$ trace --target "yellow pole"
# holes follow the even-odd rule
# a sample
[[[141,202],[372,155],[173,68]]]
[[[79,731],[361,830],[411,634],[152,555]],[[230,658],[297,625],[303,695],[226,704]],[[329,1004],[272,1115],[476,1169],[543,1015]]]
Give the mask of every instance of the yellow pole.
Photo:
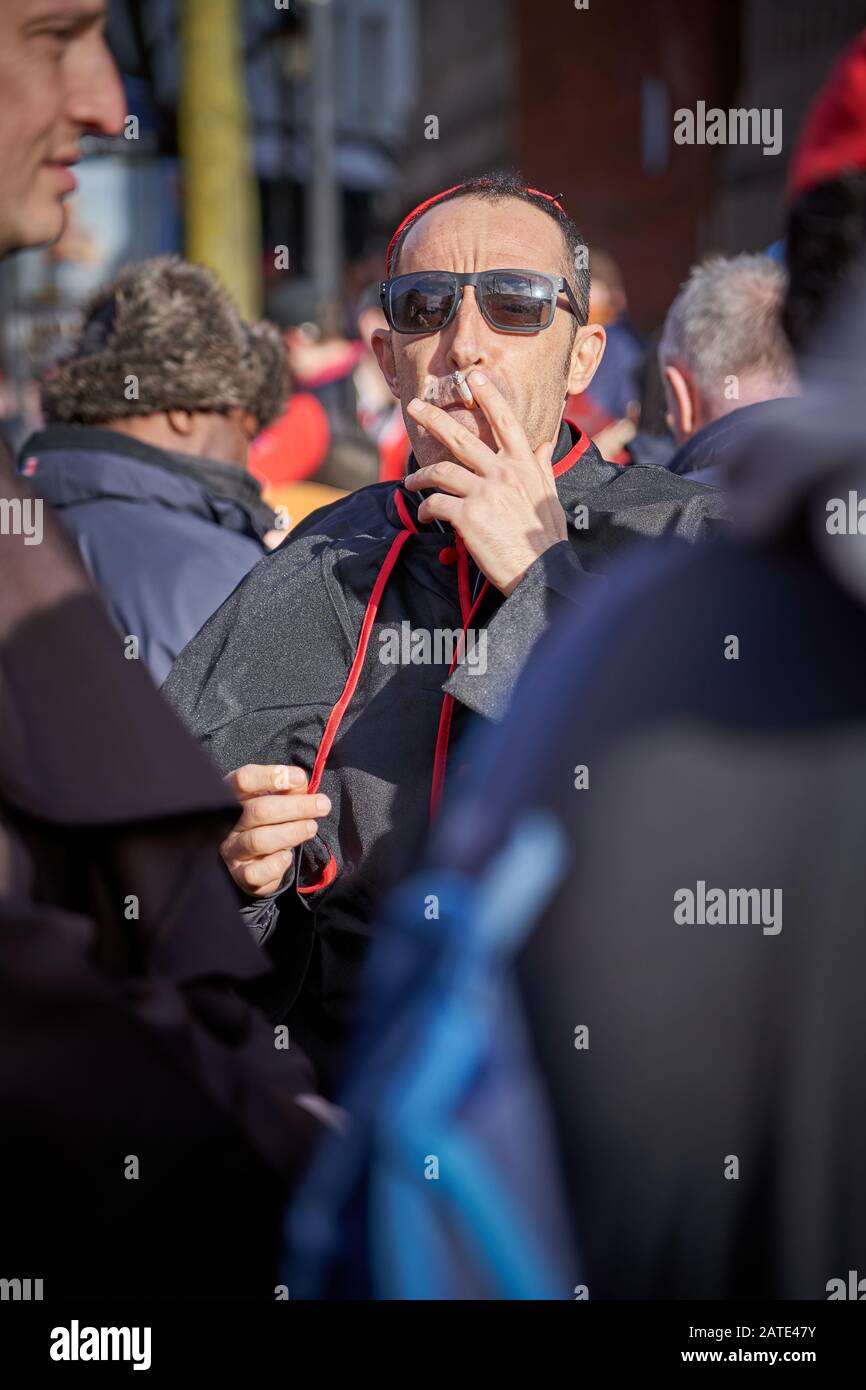
[[[215,270],[246,318],[256,319],[261,311],[261,257],[258,194],[250,159],[248,116],[244,80],[240,0],[182,0],[181,35],[182,74],[179,108],[179,143],[183,166],[186,256]]]

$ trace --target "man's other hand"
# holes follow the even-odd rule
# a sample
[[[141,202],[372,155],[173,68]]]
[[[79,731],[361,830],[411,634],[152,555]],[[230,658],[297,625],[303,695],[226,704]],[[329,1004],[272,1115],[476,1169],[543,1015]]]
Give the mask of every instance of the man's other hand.
[[[308,794],[308,777],[302,769],[290,766],[249,764],[229,773],[224,780],[241,803],[241,813],[234,827],[220,847],[220,853],[235,883],[247,895],[254,898],[267,897],[277,892],[292,864],[294,849],[315,837],[318,830],[317,815],[327,815],[331,808],[330,798],[322,794]]]

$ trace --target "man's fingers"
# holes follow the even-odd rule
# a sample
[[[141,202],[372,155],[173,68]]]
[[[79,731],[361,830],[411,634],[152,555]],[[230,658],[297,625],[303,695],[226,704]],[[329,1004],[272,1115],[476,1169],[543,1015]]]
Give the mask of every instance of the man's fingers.
[[[248,896],[266,898],[276,894],[280,888],[284,875],[274,879],[268,883],[263,885],[254,892],[248,893]]]
[[[418,509],[418,519],[422,522],[426,522],[436,519],[444,521],[450,524],[459,532],[459,520],[462,508],[464,504],[464,499],[453,497],[445,493],[437,492],[424,499]]]
[[[294,795],[262,795],[243,802],[240,816],[233,829],[237,832],[254,829],[259,826],[276,825],[327,814],[331,808],[330,799],[322,793]]]
[[[537,447],[534,451],[535,457],[541,467],[545,470],[549,470],[551,466],[554,449],[554,442],[545,442]]]
[[[227,774],[225,780],[239,801],[265,794],[290,791],[297,792],[304,789],[308,783],[307,774],[300,768],[280,764],[272,765],[247,764]]]
[[[225,779],[241,803],[241,813],[235,826],[220,847],[220,853],[236,884],[250,896],[266,896],[276,891],[291,865],[294,851],[319,833],[316,816],[327,814],[331,808],[330,799],[323,794],[303,794],[309,780],[303,769],[282,765],[249,764],[233,771]]]
[[[236,863],[258,858],[265,858],[286,849],[293,849],[314,836],[317,831],[317,821],[309,819],[299,819],[285,824],[263,826],[250,830],[236,832],[225,842],[226,856]]]
[[[255,859],[236,865],[232,868],[232,875],[238,886],[252,896],[264,894],[265,890],[272,891],[276,890],[292,863],[293,850],[286,850],[264,858]]]
[[[508,403],[498,389],[483,372],[476,370],[467,375],[467,382],[478,405],[489,423],[498,450],[518,457],[528,449],[528,441],[524,430]]]
[[[454,458],[480,475],[484,475],[496,456],[479,438],[444,410],[427,402],[413,399],[407,407],[407,413],[420,425],[447,447]]]
[[[445,460],[418,470],[407,477],[404,485],[411,491],[434,489],[463,497],[468,496],[478,485],[478,478],[464,466]]]

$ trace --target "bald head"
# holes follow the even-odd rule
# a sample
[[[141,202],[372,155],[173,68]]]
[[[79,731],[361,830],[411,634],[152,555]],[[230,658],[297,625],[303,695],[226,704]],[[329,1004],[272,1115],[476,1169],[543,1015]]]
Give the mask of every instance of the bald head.
[[[560,230],[561,247],[556,265],[560,273],[568,278],[580,308],[581,321],[586,322],[589,309],[589,257],[587,247],[577,226],[567,214],[557,199],[542,191],[527,187],[517,176],[506,174],[478,176],[433,197],[428,207],[423,203],[405,221],[395,236],[389,249],[388,272],[392,277],[400,273],[401,251],[410,234],[421,221],[445,206],[457,203],[456,214],[460,216],[460,204],[468,200],[489,204],[518,203],[537,209]]]
[[[415,457],[423,467],[448,456],[448,449],[404,412],[413,398],[436,402],[446,394],[445,384],[454,372],[484,371],[511,406],[533,449],[556,440],[567,397],[586,388],[594,373],[604,347],[604,331],[577,319],[565,294],[560,292],[550,327],[536,333],[516,334],[492,327],[480,312],[474,288],[467,285],[454,318],[441,331],[414,335],[378,329],[373,336],[373,348],[391,390],[401,401]],[[565,276],[579,301],[575,285],[577,274],[560,220],[532,201],[521,197],[466,194],[434,204],[407,228],[392,258],[392,274],[439,270],[466,274],[495,269],[536,271],[556,277]],[[454,418],[492,448],[493,436],[483,412],[459,407]]]

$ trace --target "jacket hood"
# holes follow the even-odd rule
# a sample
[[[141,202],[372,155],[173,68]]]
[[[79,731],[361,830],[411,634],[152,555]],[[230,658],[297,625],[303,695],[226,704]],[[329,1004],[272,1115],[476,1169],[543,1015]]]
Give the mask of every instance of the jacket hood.
[[[162,450],[109,429],[76,425],[53,425],[31,437],[21,451],[21,470],[54,508],[61,510],[100,500],[118,500],[156,504],[194,516],[259,540],[274,524],[273,512],[263,501],[259,482],[244,469],[211,459]]]

